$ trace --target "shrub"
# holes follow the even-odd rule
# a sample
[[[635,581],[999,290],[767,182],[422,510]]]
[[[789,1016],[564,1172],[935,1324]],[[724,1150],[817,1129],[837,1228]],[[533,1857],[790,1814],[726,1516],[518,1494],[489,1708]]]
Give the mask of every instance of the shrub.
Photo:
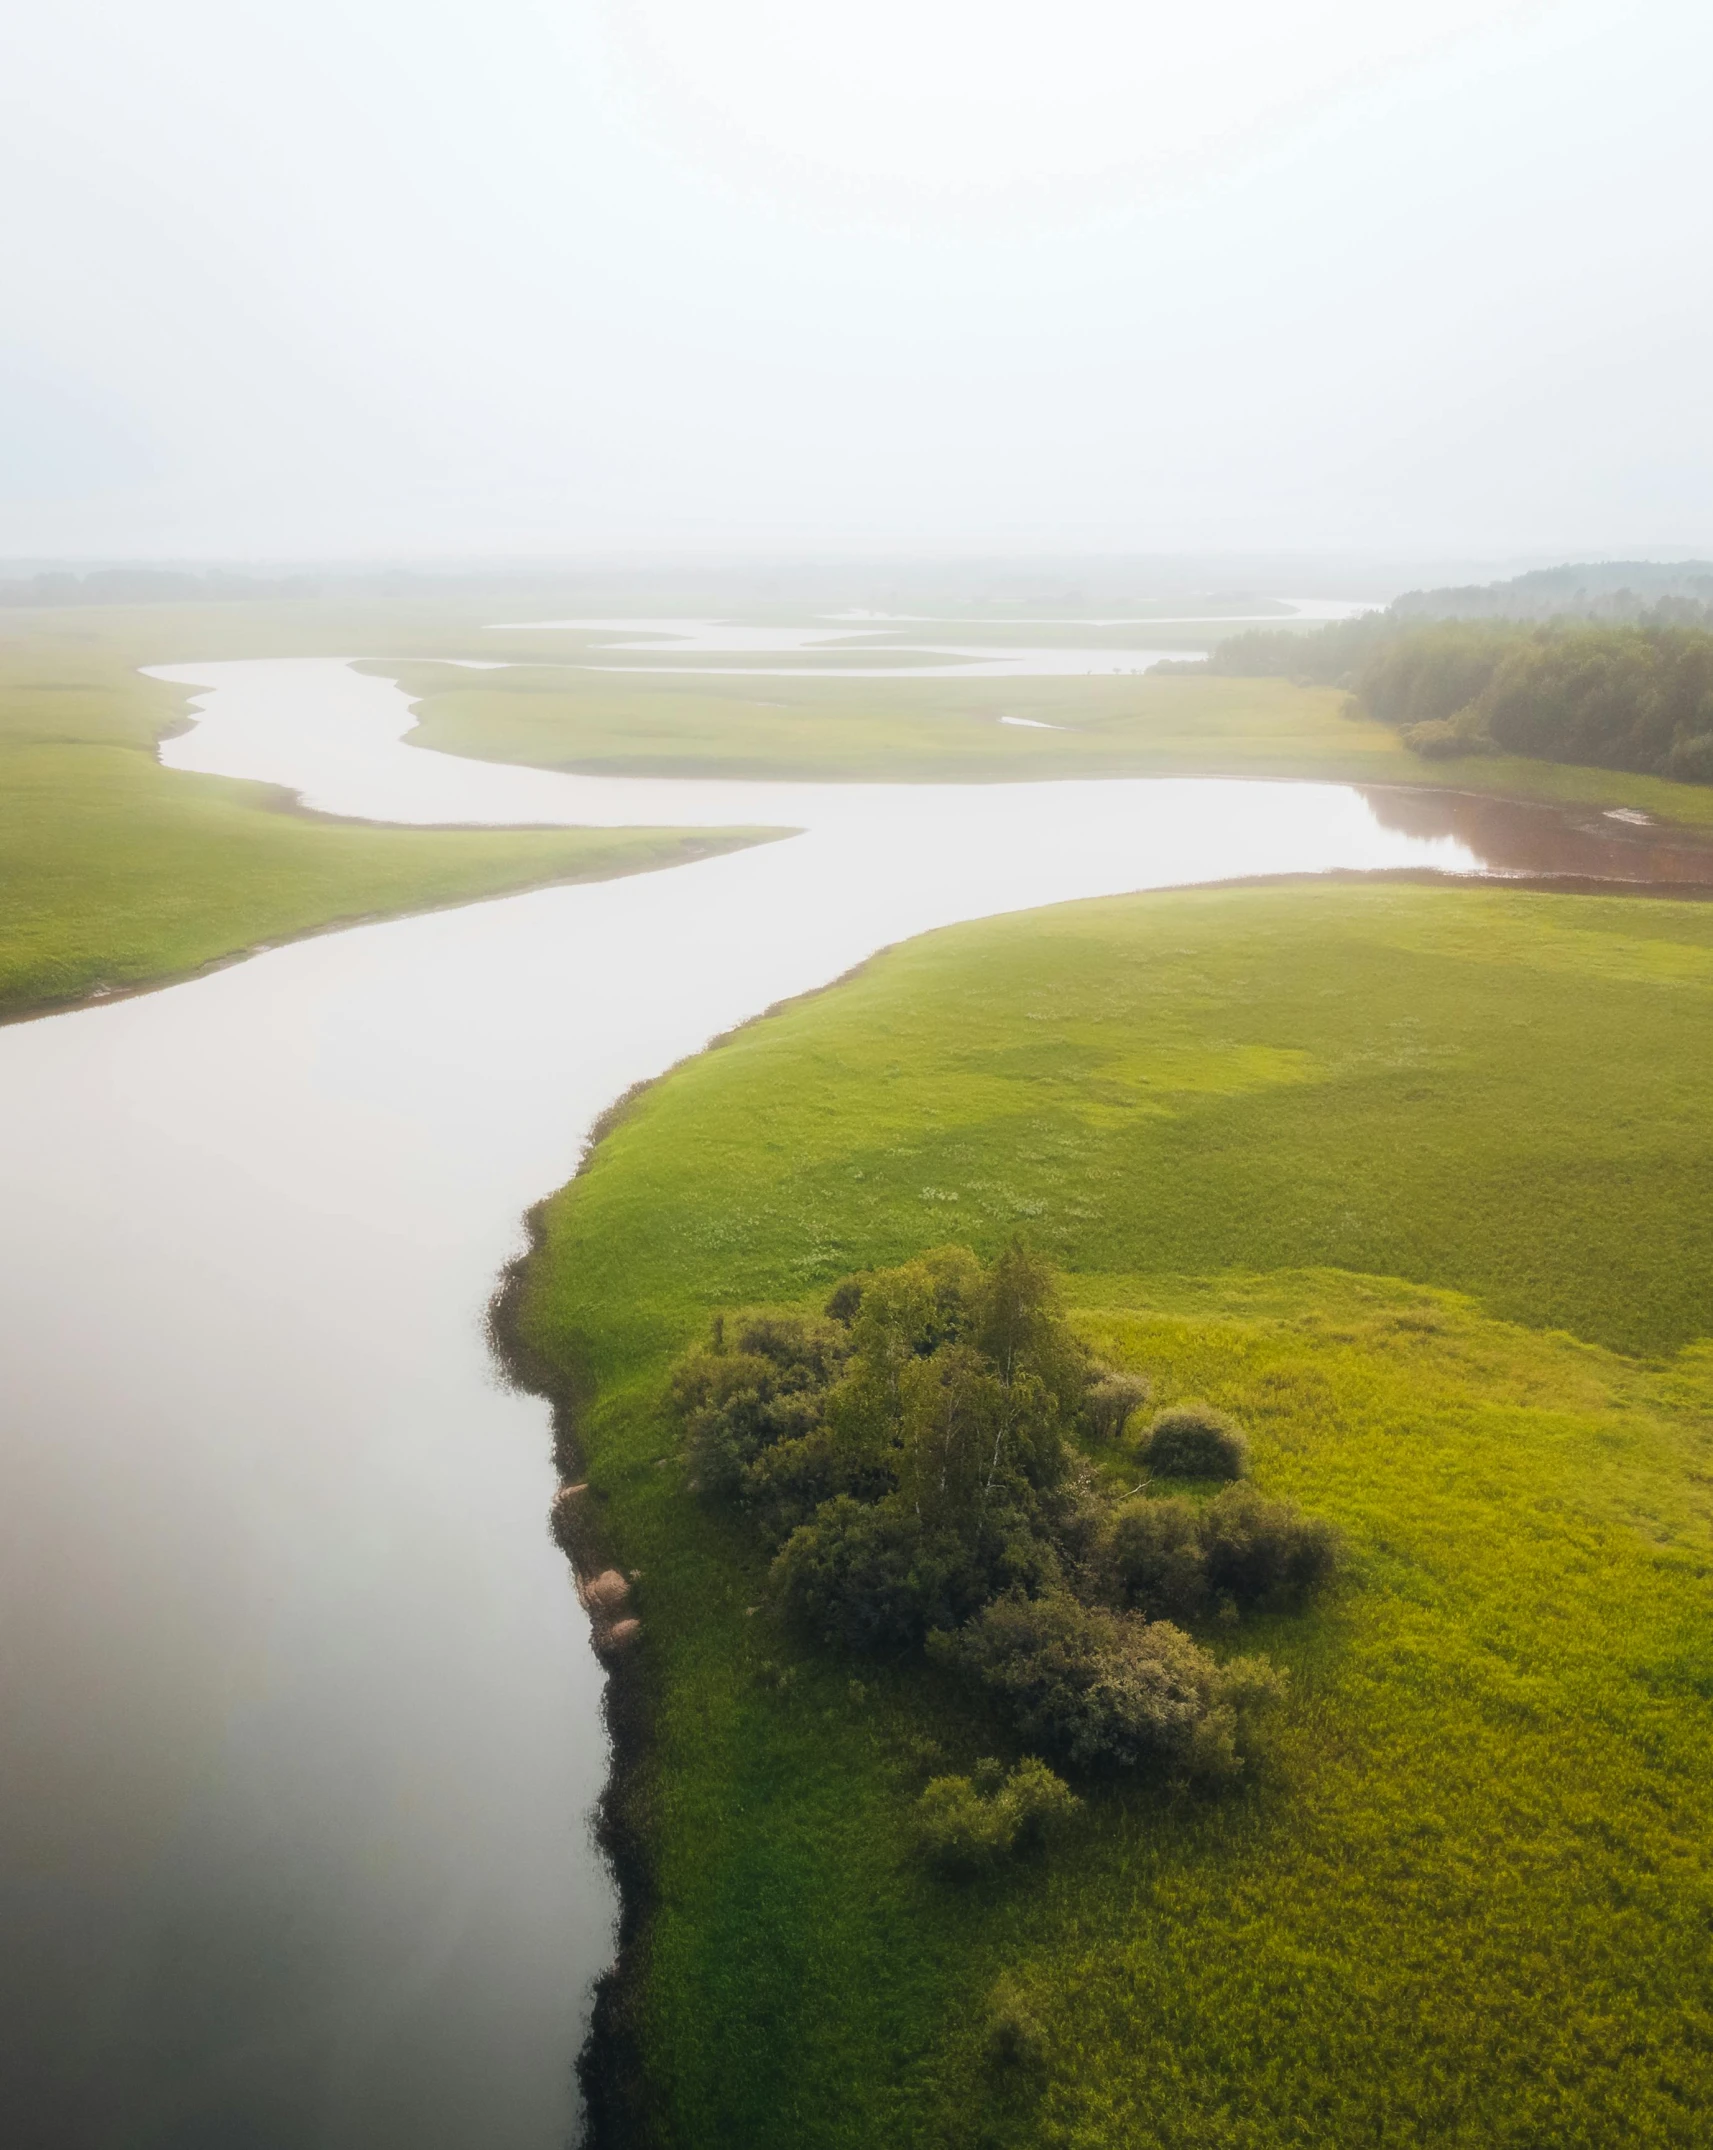
[[[986,2052],[990,2067],[1008,2073],[1034,2072],[1044,2065],[1048,2051],[1044,2029],[1013,1979],[1001,1976],[990,1993],[987,2006]]]
[[[789,1613],[826,1640],[856,1651],[903,1646],[919,1639],[925,1626],[924,1578],[917,1572],[923,1537],[915,1517],[889,1503],[867,1504],[842,1494],[820,1507],[813,1521],[794,1530],[772,1565],[772,1581]]]
[[[837,1285],[827,1301],[823,1311],[827,1317],[848,1327],[860,1308],[863,1296],[863,1280],[856,1275],[844,1279]]]
[[[1160,1476],[1235,1480],[1245,1475],[1247,1468],[1247,1443],[1228,1417],[1202,1402],[1190,1401],[1158,1413],[1140,1449],[1141,1459],[1149,1471]]]
[[[1251,1715],[1280,1689],[1280,1675],[1257,1661],[1243,1659],[1224,1667],[1174,1625],[1088,1608],[1062,1593],[1030,1601],[1016,1596],[993,1603],[958,1632],[930,1637],[931,1652],[976,1678],[1007,1711],[1021,1735],[1082,1765],[1160,1766],[1185,1777],[1216,1781],[1239,1773]]]
[[[1081,1803],[1065,1783],[1048,1765],[1037,1757],[1027,1757],[1015,1767],[997,1796],[1012,1816],[1014,1846],[1038,1849],[1051,1840],[1080,1808]]]
[[[1323,1519],[1306,1516],[1288,1503],[1268,1501],[1248,1486],[1231,1486],[1209,1503],[1198,1520],[1208,1587],[1215,1595],[1228,1595],[1243,1607],[1297,1605],[1332,1575],[1342,1549],[1337,1530]]]
[[[824,1386],[847,1354],[848,1343],[842,1334],[821,1324],[811,1324],[798,1317],[756,1313],[743,1320],[738,1328],[737,1349],[740,1354],[762,1357],[778,1368],[790,1387]]]
[[[850,1489],[841,1482],[839,1460],[824,1427],[799,1437],[782,1439],[763,1449],[743,1471],[740,1486],[741,1503],[753,1514],[765,1537],[776,1547],[798,1527],[811,1520],[819,1508],[838,1493]]]
[[[1399,736],[1404,746],[1419,756],[1429,759],[1451,758],[1493,752],[1493,745],[1477,715],[1467,709],[1452,717],[1428,719],[1404,727]]]
[[[1102,1561],[1107,1586],[1120,1604],[1154,1618],[1195,1619],[1205,1610],[1207,1597],[1206,1567],[1196,1508],[1182,1498],[1144,1499],[1130,1499],[1113,1515]]]
[[[946,1873],[964,1877],[989,1869],[1019,1849],[1040,1847],[1081,1805],[1067,1785],[1044,1763],[1031,1756],[1007,1774],[994,1762],[979,1763],[973,1777],[949,1775],[932,1779],[919,1799],[915,1819],[917,1847],[925,1858]]]
[[[810,1520],[791,1532],[773,1563],[772,1581],[787,1612],[824,1640],[859,1652],[898,1648],[919,1642],[927,1631],[955,1626],[996,1595],[1010,1590],[1037,1591],[1058,1584],[1061,1570],[1052,1546],[1000,1508],[985,1529],[969,1533],[927,1527],[913,1506],[898,1497],[868,1503],[843,1492],[819,1506]]]
[[[1094,1433],[1101,1441],[1114,1441],[1121,1436],[1131,1415],[1149,1401],[1151,1386],[1145,1377],[1113,1369],[1101,1369],[1087,1391],[1085,1406]]]
[[[794,1318],[753,1316],[741,1324],[736,1350],[727,1348],[724,1321],[716,1319],[710,1346],[690,1353],[672,1373],[672,1404],[685,1426],[688,1473],[693,1486],[709,1498],[735,1500],[745,1489],[746,1471],[764,1451],[783,1441],[802,1440],[821,1424],[821,1395],[847,1349],[841,1334]]]
[[[931,1779],[918,1802],[915,1818],[916,1847],[929,1862],[949,1875],[969,1876],[995,1864],[1012,1846],[1008,1820],[995,1798],[983,1796],[969,1777],[950,1775]]]
[[[1706,730],[1694,735],[1679,737],[1672,746],[1667,767],[1667,774],[1675,780],[1713,785],[1713,730]],[[1713,706],[1702,712],[1706,717],[1713,717]]]
[[[1098,1559],[1098,1573],[1106,1591],[1117,1603],[1153,1618],[1194,1619],[1205,1614],[1212,1600],[1228,1600],[1239,1609],[1297,1606],[1331,1576],[1340,1558],[1340,1538],[1332,1524],[1303,1514],[1289,1503],[1265,1500],[1247,1483],[1228,1486],[1201,1510],[1182,1498],[1132,1499],[1115,1511]]]

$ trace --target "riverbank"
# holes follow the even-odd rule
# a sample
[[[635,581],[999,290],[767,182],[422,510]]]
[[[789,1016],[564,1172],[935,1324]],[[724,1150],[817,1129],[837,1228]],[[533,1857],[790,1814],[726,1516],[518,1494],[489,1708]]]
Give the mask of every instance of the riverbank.
[[[85,616],[72,626],[37,626],[0,644],[0,1022],[162,985],[279,943],[377,918],[455,905],[550,884],[656,870],[760,840],[752,831],[540,829],[407,829],[332,821],[295,811],[290,795],[271,786],[168,771],[157,761],[157,744],[185,725],[189,691],[139,676],[134,663],[171,630]]]
[[[652,1733],[616,1796],[654,1877],[646,1946],[632,1947],[618,2020],[635,2039],[627,2141],[835,2144],[1278,2142],[1416,2135],[1491,2143],[1690,2142],[1711,2095],[1692,2017],[1710,1756],[1697,1673],[1708,1510],[1697,1461],[1709,1410],[1706,1230],[1713,1162],[1698,1091],[1713,1027],[1713,920],[1703,907],[1470,889],[1327,885],[1151,895],[966,926],[891,951],[838,989],[749,1028],[651,1089],[549,1206],[518,1304],[520,1330],[572,1406],[606,1557],[631,1570],[642,1627],[624,1671],[652,1697]],[[1257,1638],[1292,1667],[1295,1698],[1262,1777],[1227,1806],[1200,1810],[1098,1787],[1074,1858],[997,1890],[961,1894],[924,1881],[901,1844],[927,1741],[964,1767],[989,1733],[908,1667],[826,1665],[774,1627],[752,1549],[688,1497],[661,1401],[665,1368],[717,1305],[814,1302],[838,1274],[953,1238],[988,1251],[1019,1224],[1071,1272],[1082,1325],[1105,1354],[1229,1405],[1252,1429],[1259,1481],[1339,1520],[1356,1549],[1352,1578],[1323,1622]],[[1048,2042],[1045,2075],[1021,2097],[985,2067],[986,1996],[1002,1969],[1019,1982]]]

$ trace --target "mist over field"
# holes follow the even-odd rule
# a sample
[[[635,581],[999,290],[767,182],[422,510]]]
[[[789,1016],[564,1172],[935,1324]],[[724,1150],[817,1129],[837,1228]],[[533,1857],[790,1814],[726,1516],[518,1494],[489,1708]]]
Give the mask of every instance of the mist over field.
[[[635,553],[1310,553],[1496,563],[1713,550],[1713,414],[1705,394],[1713,299],[1699,266],[1713,237],[1712,18],[1691,0],[1431,0],[1380,10],[1341,0],[1216,0],[1195,10],[1103,0],[874,0],[860,9],[765,0],[505,0],[237,9],[222,0],[69,0],[14,15],[0,68],[0,555],[12,559],[517,559]]]

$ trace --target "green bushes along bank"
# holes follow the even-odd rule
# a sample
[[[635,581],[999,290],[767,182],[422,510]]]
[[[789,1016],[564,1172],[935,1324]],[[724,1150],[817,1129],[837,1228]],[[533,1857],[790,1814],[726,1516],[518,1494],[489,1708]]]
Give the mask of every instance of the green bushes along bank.
[[[681,1361],[671,1383],[691,1482],[707,1499],[743,1510],[773,1555],[771,1581],[783,1611],[808,1635],[847,1652],[926,1653],[987,1697],[1014,1738],[1079,1768],[1155,1769],[1186,1781],[1228,1781],[1242,1772],[1257,1713],[1281,1692],[1277,1671],[1260,1660],[1221,1661],[1162,1616],[1166,1596],[1180,1619],[1300,1602],[1333,1570],[1336,1535],[1289,1508],[1233,1487],[1200,1512],[1182,1498],[1159,1504],[1172,1523],[1161,1537],[1148,1500],[1120,1499],[1127,1457],[1101,1476],[1089,1454],[1098,1422],[1087,1401],[1121,1377],[1095,1364],[1063,1318],[1052,1272],[1016,1240],[987,1265],[955,1246],[840,1283],[820,1324],[778,1315],[715,1321],[709,1341]],[[1184,1409],[1162,1414],[1143,1447],[1153,1466],[1183,1478],[1231,1478],[1243,1461],[1240,1437],[1225,1419]]]

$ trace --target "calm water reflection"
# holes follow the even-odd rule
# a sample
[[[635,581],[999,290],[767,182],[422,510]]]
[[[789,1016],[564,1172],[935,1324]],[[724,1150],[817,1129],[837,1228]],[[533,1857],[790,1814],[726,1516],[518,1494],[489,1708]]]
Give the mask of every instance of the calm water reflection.
[[[1362,791],[1383,827],[1423,837],[1451,835],[1494,871],[1521,876],[1562,877],[1682,888],[1713,887],[1713,828],[1704,833],[1652,822],[1627,810],[1603,811],[1595,807],[1564,808],[1474,794],[1372,787]]]
[[[568,1174],[589,1119],[618,1091],[780,997],[823,982],[877,946],[955,919],[1084,895],[1241,874],[1415,865],[1543,867],[1546,838],[1474,803],[1326,787],[1185,782],[920,788],[619,785],[452,761],[399,746],[408,718],[390,685],[319,666],[237,668],[231,724],[207,723],[207,755],[244,768],[406,818],[785,820],[808,834],[656,876],[540,893],[304,943],[171,991],[0,1031],[0,1348],[7,1374],[0,1442],[0,1744],[7,2140],[35,2144],[551,2150],[576,2128],[572,2064],[590,1982],[610,1952],[613,1901],[584,1824],[604,1770],[598,1671],[568,1579],[542,1525],[552,1481],[543,1411],[493,1384],[479,1317],[525,1206]]]

